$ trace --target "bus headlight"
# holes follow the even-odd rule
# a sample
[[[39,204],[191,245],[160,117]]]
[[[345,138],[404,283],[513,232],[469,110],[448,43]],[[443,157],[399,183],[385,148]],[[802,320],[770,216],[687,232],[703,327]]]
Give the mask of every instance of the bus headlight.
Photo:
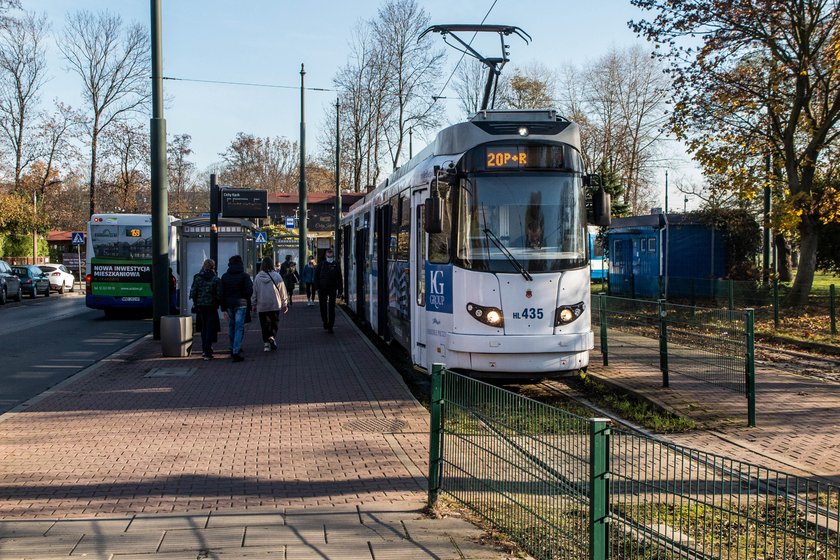
[[[503,326],[503,317],[502,310],[494,307],[482,306],[472,303],[468,303],[466,307],[467,311],[472,317],[481,322],[490,326],[499,328]]]
[[[565,325],[570,323],[579,317],[583,313],[585,306],[583,302],[580,302],[574,305],[562,306],[556,309],[554,325],[559,326]]]

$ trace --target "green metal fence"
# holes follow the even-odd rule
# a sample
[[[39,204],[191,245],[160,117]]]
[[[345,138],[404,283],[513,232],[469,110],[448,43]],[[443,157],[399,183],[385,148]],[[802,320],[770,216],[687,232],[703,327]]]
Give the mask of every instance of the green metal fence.
[[[540,560],[557,559],[581,560],[752,559],[840,560],[839,486],[801,477],[666,442],[649,435],[613,428],[605,419],[586,419],[436,366],[432,378],[432,410],[429,499],[432,506],[441,494],[473,510]]]
[[[805,304],[791,301],[788,296],[792,285],[775,281],[766,285],[758,281],[739,281],[724,279],[705,279],[674,277],[668,277],[667,281],[663,280],[663,288],[667,284],[667,301],[684,303],[691,305],[716,305],[733,310],[739,308],[751,308],[755,310],[756,318],[765,329],[787,329],[800,331],[804,322],[809,330],[837,336],[837,302],[835,285],[813,288]]]
[[[609,365],[609,356],[616,356],[629,361],[656,366],[661,370],[663,386],[670,386],[670,373],[685,375],[744,395],[747,401],[748,425],[755,426],[755,386],[754,313],[752,309],[740,310],[715,309],[673,304],[662,300],[656,301],[622,298],[604,295],[592,295],[592,328],[598,334],[596,348],[602,355],[604,365]]]

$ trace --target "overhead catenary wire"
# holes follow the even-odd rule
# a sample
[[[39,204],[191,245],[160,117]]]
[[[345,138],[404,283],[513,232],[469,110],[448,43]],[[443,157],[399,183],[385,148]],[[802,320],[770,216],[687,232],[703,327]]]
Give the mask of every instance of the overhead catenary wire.
[[[161,79],[172,81],[179,81],[211,84],[228,85],[282,89],[301,90],[300,86],[273,84],[268,84],[245,82],[241,82],[218,80],[197,79],[191,78],[169,77],[165,76]],[[338,90],[329,88],[311,87],[304,87],[303,90],[327,92],[334,92]]]

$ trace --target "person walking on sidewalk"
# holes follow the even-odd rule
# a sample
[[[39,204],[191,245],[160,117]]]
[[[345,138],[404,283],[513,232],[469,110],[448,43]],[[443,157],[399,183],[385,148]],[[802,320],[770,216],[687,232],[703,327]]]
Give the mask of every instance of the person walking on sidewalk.
[[[289,297],[282,279],[278,273],[274,271],[273,260],[269,257],[264,257],[261,263],[261,271],[255,276],[253,295],[251,299],[254,311],[258,313],[264,345],[264,351],[277,350],[277,345],[276,339],[280,310],[287,314],[289,307]]]
[[[341,270],[339,265],[335,260],[332,249],[328,249],[325,255],[327,259],[317,265],[315,273],[315,286],[318,292],[321,316],[323,323],[323,328],[332,334],[335,318],[335,307],[337,294],[341,294],[343,283]]]
[[[292,262],[290,265],[286,274],[283,278],[289,298],[289,305],[292,305],[292,298],[295,289],[295,285],[300,282],[300,276],[296,268],[296,263]]]
[[[314,257],[310,256],[307,264],[303,268],[302,281],[304,285],[307,298],[307,305],[310,306],[314,304],[315,294],[315,269],[316,269]]]
[[[241,346],[244,335],[244,329],[245,319],[253,292],[253,284],[249,275],[245,271],[241,255],[233,255],[229,260],[227,272],[221,277],[221,307],[228,321],[232,357],[234,362],[240,362],[244,360]]]
[[[189,296],[193,303],[200,329],[202,344],[202,355],[204,360],[209,360],[213,358],[212,344],[218,341],[218,333],[221,329],[218,311],[221,300],[221,282],[216,274],[215,263],[212,259],[206,259],[202,266],[202,270],[194,276]]]

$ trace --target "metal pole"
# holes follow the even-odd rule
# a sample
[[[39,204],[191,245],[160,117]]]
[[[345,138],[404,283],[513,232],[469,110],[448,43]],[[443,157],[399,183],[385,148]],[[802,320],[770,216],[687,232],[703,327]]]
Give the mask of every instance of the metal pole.
[[[81,245],[77,245],[77,253],[78,259],[77,264],[78,272],[78,276],[80,284],[81,284],[82,280],[81,267]]]
[[[668,341],[667,322],[667,308],[664,306],[668,303],[664,300],[660,299],[658,303],[659,322],[660,332],[659,334],[660,368],[662,375],[662,387],[668,387],[669,385]]]
[[[668,213],[669,203],[669,199],[668,192],[669,188],[668,181],[668,172],[666,169],[665,174],[665,194],[664,209],[664,213],[667,214]]]
[[[442,406],[443,399],[442,392],[442,380],[444,373],[444,365],[436,362],[432,367],[431,377],[430,420],[429,465],[428,500],[428,505],[433,508],[436,504],[440,487],[441,458]]]
[[[335,168],[335,185],[336,193],[335,216],[334,251],[337,259],[338,258],[340,234],[340,221],[342,213],[342,204],[340,186],[340,113],[339,115],[340,104],[338,99],[336,99],[336,133]]]
[[[755,360],[754,337],[754,309],[746,309],[745,314],[746,354],[745,364],[746,382],[746,394],[748,402],[748,427],[756,427],[756,418],[755,401],[756,397],[755,378]]]
[[[32,236],[33,244],[33,259],[32,264],[36,266],[37,254],[37,231],[36,227],[37,215],[37,191],[33,191],[33,232]]]
[[[609,531],[608,533],[609,503],[609,487],[608,482],[610,466],[609,461],[609,450],[610,420],[605,418],[593,418],[589,420],[590,430],[589,491],[590,496],[589,507],[589,560],[603,560],[607,558]]]
[[[216,264],[217,271],[221,269],[220,263],[218,263],[218,224],[219,204],[220,200],[216,174],[210,174],[210,257]]]
[[[161,16],[161,0],[151,0],[152,101],[153,115],[150,123],[151,137],[152,240],[153,306],[153,336],[156,341],[160,339],[160,319],[169,312],[169,282],[168,278],[169,262],[168,248],[169,244],[168,203],[167,197],[168,185],[166,142],[166,123],[163,117],[162,49]]]
[[[298,215],[299,239],[299,262],[301,266],[306,262],[307,240],[307,190],[305,174],[305,133],[304,88],[304,77],[305,75],[304,64],[301,64],[301,69],[300,73],[301,77],[300,104],[301,111],[300,132],[300,169],[299,192],[299,211]]]
[[[765,286],[769,284],[771,267],[770,263],[771,255],[771,232],[770,223],[771,201],[771,191],[769,186],[765,186],[763,196],[763,260],[762,281]],[[770,168],[770,156],[767,156],[766,167],[767,165],[767,178],[769,182]]]
[[[408,131],[409,135],[409,158],[410,160],[413,156],[413,144],[412,139],[413,135],[413,131],[412,127],[409,127]]]
[[[836,308],[835,283],[829,286],[829,294],[830,316],[830,331],[832,335],[837,335]]]

